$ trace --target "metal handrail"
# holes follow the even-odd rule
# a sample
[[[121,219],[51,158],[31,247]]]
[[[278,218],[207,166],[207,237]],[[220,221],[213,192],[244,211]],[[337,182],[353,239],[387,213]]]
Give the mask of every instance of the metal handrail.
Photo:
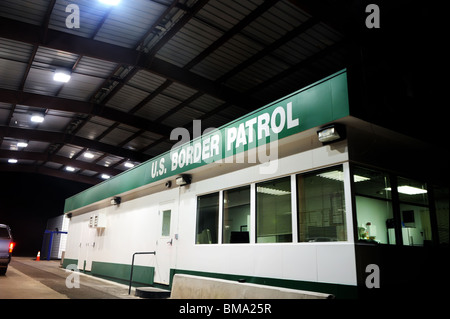
[[[132,257],[132,261],[131,268],[129,284],[129,289],[128,293],[130,296],[131,291],[132,279],[133,274],[134,262],[135,255],[140,254],[151,254],[156,255],[156,251],[152,251],[154,252],[135,252]]]

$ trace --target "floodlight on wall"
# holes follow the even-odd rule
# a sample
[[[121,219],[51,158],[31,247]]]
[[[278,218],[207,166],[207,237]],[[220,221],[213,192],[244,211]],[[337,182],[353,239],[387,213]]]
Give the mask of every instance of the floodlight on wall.
[[[337,124],[333,124],[324,127],[317,131],[318,138],[321,143],[326,144],[334,142],[341,140],[345,138],[345,127]]]
[[[121,201],[121,197],[116,196],[112,198],[111,201],[111,205],[120,205]]]
[[[178,186],[182,186],[187,185],[191,183],[191,176],[189,175],[182,175],[176,178],[176,183]]]

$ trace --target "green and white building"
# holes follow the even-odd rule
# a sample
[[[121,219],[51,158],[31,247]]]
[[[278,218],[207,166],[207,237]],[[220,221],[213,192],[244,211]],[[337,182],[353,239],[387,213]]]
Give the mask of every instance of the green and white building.
[[[156,252],[156,255],[136,255],[133,284],[170,286],[174,274],[181,273],[284,287],[330,293],[338,298],[355,297],[381,289],[394,289],[415,284],[408,281],[410,273],[417,279],[439,253],[439,245],[448,241],[449,189],[434,173],[447,166],[436,148],[372,123],[358,116],[358,102],[352,98],[345,69],[217,129],[213,129],[189,141],[184,139],[170,151],[95,186],[66,200],[65,212],[70,218],[64,265],[77,264],[80,270],[96,275],[121,280],[129,280],[132,255],[136,252]],[[434,165],[423,171],[424,160],[434,157]]]

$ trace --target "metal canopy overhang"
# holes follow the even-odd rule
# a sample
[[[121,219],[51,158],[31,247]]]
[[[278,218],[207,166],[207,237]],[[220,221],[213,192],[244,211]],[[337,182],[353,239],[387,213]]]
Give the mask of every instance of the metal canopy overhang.
[[[189,1],[150,1],[140,4],[129,2],[120,7],[105,10],[93,1],[80,1],[80,9],[89,11],[80,30],[70,30],[59,25],[64,22],[66,4],[59,0],[26,2],[6,0],[0,4],[0,121],[0,170],[27,171],[49,174],[93,184],[101,181],[100,174],[114,175],[125,170],[123,164],[129,162],[137,164],[164,152],[176,142],[168,139],[172,130],[177,127],[191,128],[193,119],[202,119],[205,126],[218,127],[271,101],[345,67],[346,40],[340,32],[323,23],[328,18],[310,6],[309,2],[297,1],[230,2],[222,3],[207,0]],[[48,76],[53,69],[63,67],[72,71],[73,79],[68,84],[56,85]],[[29,124],[25,119],[34,113],[45,114],[49,124]],[[4,164],[10,156],[35,165],[36,169],[27,169],[25,163],[15,166]],[[17,149],[15,142],[30,141],[30,149]],[[91,161],[81,156],[90,150],[97,153]],[[65,166],[78,167],[76,173],[63,172]],[[121,14],[136,17],[126,22]]]

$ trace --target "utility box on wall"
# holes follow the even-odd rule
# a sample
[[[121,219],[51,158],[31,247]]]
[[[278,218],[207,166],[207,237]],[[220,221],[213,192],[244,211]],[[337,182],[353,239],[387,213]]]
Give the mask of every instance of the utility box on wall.
[[[104,211],[100,211],[102,212],[96,212],[96,213],[91,215],[89,221],[89,227],[98,228],[105,228],[106,226],[106,215]]]

